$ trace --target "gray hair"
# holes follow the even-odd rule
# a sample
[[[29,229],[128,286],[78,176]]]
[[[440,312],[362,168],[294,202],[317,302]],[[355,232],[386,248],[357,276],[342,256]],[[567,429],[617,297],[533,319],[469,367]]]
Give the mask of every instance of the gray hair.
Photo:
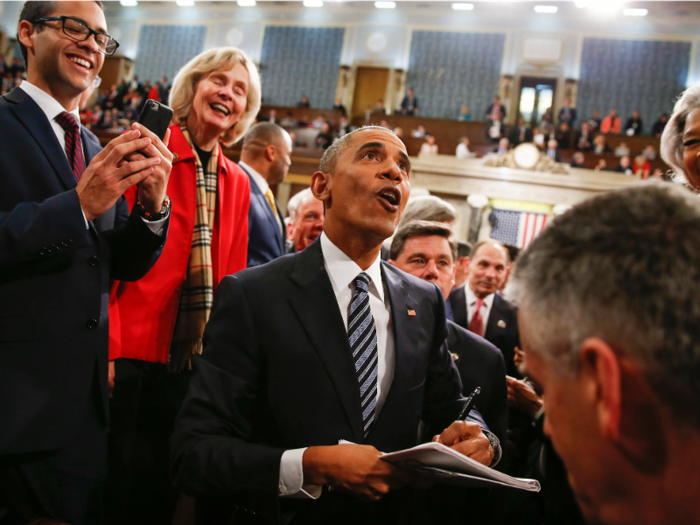
[[[449,203],[438,197],[429,195],[419,196],[410,199],[406,206],[401,220],[400,225],[416,220],[442,222],[448,222],[455,221],[457,217],[456,209]]]
[[[287,209],[289,216],[290,221],[294,222],[296,215],[298,212],[302,202],[309,196],[314,196],[310,188],[307,188],[297,193],[289,200],[287,205]]]
[[[407,240],[415,237],[438,236],[447,240],[450,247],[453,263],[457,257],[457,244],[452,238],[452,229],[443,223],[439,222],[419,220],[415,220],[402,225],[397,231],[392,240],[390,250],[390,258],[395,261],[403,253]]]
[[[676,103],[672,114],[665,127],[661,138],[660,147],[660,153],[662,158],[673,170],[676,177],[681,181],[687,181],[683,159],[683,136],[687,119],[691,111],[700,107],[700,82],[684,91]]]
[[[526,326],[531,351],[550,363],[552,371],[561,377],[570,377],[576,373],[581,345],[587,338],[598,337],[635,362],[661,400],[681,423],[700,427],[700,265],[700,203],[695,195],[681,187],[670,184],[647,182],[640,185],[600,195],[581,203],[554,219],[521,256],[514,274],[514,296],[532,324]]]
[[[374,125],[363,126],[352,131],[335,140],[325,152],[320,162],[319,171],[328,174],[334,174],[340,154],[347,146],[352,139],[353,135],[359,132],[367,130],[381,130],[396,136],[396,135],[393,131],[383,127]]]

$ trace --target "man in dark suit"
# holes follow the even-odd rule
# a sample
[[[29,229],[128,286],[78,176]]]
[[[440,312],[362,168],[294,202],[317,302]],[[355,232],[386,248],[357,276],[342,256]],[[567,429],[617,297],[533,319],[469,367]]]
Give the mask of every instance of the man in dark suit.
[[[140,126],[114,140],[102,152],[97,138],[77,123],[80,95],[91,86],[104,61],[104,54],[114,51],[114,43],[108,36],[101,4],[94,2],[28,2],[20,15],[18,37],[27,66],[27,80],[0,101],[0,267],[0,506],[0,516],[8,506],[10,518],[22,523],[48,517],[80,525],[100,523],[100,495],[106,468],[108,304],[110,279],[136,280],[145,274],[157,259],[165,239],[170,204],[165,194],[172,156],[156,136]],[[140,204],[130,214],[122,193],[133,184],[138,184]],[[138,150],[150,157],[131,157]]]
[[[411,491],[394,489],[425,483],[415,475],[382,461],[380,451],[389,452],[416,445],[420,420],[436,433],[444,444],[488,466],[501,448],[476,422],[452,422],[463,405],[459,375],[445,346],[444,302],[438,288],[395,269],[379,259],[382,241],[393,233],[409,194],[410,161],[403,144],[390,130],[369,126],[346,135],[329,148],[311,182],[311,190],[325,204],[324,234],[304,251],[225,278],[218,289],[214,312],[206,330],[203,356],[194,359],[194,375],[171,442],[174,480],[184,490],[235,501],[236,523],[245,523],[264,516],[264,523],[404,523],[411,515]],[[469,417],[476,421],[482,419],[474,411]]]
[[[449,297],[456,323],[464,328],[481,335],[500,349],[503,354],[508,375],[518,378],[522,378],[514,364],[515,347],[519,347],[520,343],[517,320],[517,308],[498,294],[506,278],[510,263],[507,249],[497,241],[490,239],[477,243],[472,252],[469,265],[469,274],[466,286],[452,290]]]
[[[406,94],[401,103],[401,113],[405,115],[412,116],[418,113],[419,109],[418,105],[418,101],[414,94],[413,88],[409,88]]]
[[[559,124],[565,123],[570,127],[568,128],[573,128],[577,115],[576,109],[571,107],[571,103],[569,99],[565,99],[564,106],[560,109],[559,114]]]
[[[517,126],[514,127],[512,132],[510,136],[510,143],[515,147],[523,143],[532,142],[533,138],[532,130],[526,126],[525,120],[521,117],[519,118]]]
[[[481,387],[481,392],[476,402],[476,406],[487,424],[500,440],[504,441],[506,437],[507,419],[507,393],[505,364],[501,351],[482,337],[471,332],[448,320],[447,346],[460,373],[463,385],[463,394],[468,397],[477,387]],[[400,227],[392,240],[389,263],[406,272],[425,281],[435,283],[441,290],[444,297],[449,297],[455,278],[455,266],[454,261],[457,254],[457,243],[451,240],[452,230],[445,224],[427,221],[412,221]]]
[[[261,122],[251,127],[244,139],[239,165],[250,177],[251,194],[249,216],[248,267],[258,266],[271,261],[285,254],[285,230],[284,219],[270,186],[275,186],[283,181],[291,164],[292,141],[288,133],[279,125],[268,122]]]

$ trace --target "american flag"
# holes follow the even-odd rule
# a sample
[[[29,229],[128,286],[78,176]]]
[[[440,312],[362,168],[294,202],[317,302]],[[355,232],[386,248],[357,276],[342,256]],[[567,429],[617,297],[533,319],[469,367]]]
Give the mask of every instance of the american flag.
[[[549,217],[544,214],[520,212],[494,209],[491,215],[490,219],[492,226],[490,237],[503,243],[513,245],[524,250],[544,228]]]

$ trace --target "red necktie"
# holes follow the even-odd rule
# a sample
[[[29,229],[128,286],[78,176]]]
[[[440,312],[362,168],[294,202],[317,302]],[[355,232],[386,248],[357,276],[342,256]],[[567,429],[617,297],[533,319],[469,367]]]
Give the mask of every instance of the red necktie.
[[[469,330],[478,335],[483,337],[483,319],[480,310],[484,303],[481,299],[477,299],[475,306],[475,310],[468,328]]]
[[[72,170],[76,180],[80,180],[82,175],[85,170],[85,161],[84,157],[79,123],[77,118],[74,114],[64,111],[55,117],[56,122],[65,130],[65,146],[66,154],[71,165]]]

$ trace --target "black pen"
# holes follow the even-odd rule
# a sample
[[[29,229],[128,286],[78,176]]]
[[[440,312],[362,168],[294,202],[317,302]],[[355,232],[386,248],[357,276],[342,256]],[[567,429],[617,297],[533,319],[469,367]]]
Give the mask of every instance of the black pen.
[[[476,397],[481,393],[481,388],[477,387],[472,394],[468,397],[462,410],[457,420],[465,420],[473,407],[475,403]]]

